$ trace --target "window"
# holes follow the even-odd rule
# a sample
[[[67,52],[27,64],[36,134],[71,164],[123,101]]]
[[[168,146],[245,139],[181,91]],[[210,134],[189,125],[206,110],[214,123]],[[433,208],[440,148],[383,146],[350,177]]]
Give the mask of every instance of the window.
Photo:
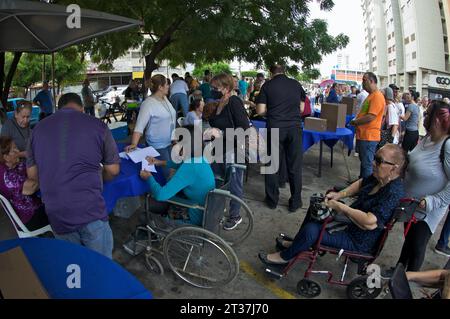
[[[391,34],[388,35],[388,40],[392,39],[391,38]]]
[[[416,52],[413,52],[412,54],[412,58],[413,60],[416,59],[417,55]]]
[[[415,33],[411,35],[411,42],[415,41]]]
[[[391,60],[393,61],[393,66],[397,65],[396,64],[396,59]]]
[[[377,67],[373,67],[373,72],[376,72],[377,71]]]
[[[140,59],[141,57],[141,52],[137,51],[133,51],[135,52],[131,52],[131,58],[136,59]]]
[[[372,59],[373,63],[374,62],[378,59],[377,58],[375,55]]]
[[[388,49],[388,53],[391,53],[392,51],[390,46]]]
[[[404,40],[405,45],[409,44],[409,37],[406,37]]]
[[[389,63],[389,67],[392,67],[392,60],[390,60]]]

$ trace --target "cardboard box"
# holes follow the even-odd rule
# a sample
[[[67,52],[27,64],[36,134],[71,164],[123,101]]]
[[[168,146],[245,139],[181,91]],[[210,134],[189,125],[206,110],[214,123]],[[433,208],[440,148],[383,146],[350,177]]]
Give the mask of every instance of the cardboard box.
[[[343,104],[347,105],[347,115],[352,115],[356,114],[357,99],[356,98],[344,97],[341,102]]]
[[[9,299],[50,299],[45,289],[37,276],[23,251],[20,247],[17,247],[5,252],[0,253],[0,298]]]
[[[327,131],[336,132],[337,128],[345,128],[346,126],[347,105],[343,104],[324,103],[321,107],[321,118],[327,120]]]
[[[307,117],[305,120],[305,124],[304,129],[307,130],[314,131],[323,132],[327,131],[327,121],[326,119],[322,119],[311,117]]]

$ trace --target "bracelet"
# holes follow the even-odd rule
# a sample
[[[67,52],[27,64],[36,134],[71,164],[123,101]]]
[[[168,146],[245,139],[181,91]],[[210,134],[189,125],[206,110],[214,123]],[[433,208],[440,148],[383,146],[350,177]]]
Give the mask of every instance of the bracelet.
[[[348,193],[345,191],[341,191],[339,192],[343,198],[346,197],[347,197]]]

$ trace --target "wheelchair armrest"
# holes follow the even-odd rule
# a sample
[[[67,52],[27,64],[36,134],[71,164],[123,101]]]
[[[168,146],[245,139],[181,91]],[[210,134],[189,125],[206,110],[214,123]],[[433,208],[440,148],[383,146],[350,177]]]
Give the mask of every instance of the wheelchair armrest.
[[[166,201],[171,204],[188,208],[204,210],[204,207],[201,206],[187,199],[175,196],[168,200]]]

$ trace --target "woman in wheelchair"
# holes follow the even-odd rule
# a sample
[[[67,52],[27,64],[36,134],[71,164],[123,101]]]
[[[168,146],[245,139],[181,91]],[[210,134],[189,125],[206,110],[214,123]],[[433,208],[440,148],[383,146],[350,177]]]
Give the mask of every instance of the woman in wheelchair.
[[[402,177],[407,163],[405,154],[400,146],[389,144],[377,151],[374,162],[374,174],[368,178],[358,180],[346,189],[338,193],[333,191],[327,195],[325,201],[326,206],[336,213],[346,216],[352,223],[343,231],[336,232],[332,234],[325,232],[320,244],[329,247],[343,249],[349,251],[367,253],[373,253],[382,234],[384,225],[388,223],[392,217],[395,209],[404,195]],[[301,252],[309,250],[318,240],[322,227],[321,223],[312,221],[307,217],[293,241],[277,238],[277,245],[281,251],[272,254],[260,253],[259,257],[264,264],[271,265],[282,265],[287,264]],[[349,207],[338,200],[357,195],[358,199]]]
[[[201,132],[196,135],[193,130],[201,130],[192,126],[186,127],[190,134],[190,140],[181,140],[173,147],[172,154],[177,157],[167,161],[163,161],[148,157],[147,159],[149,163],[158,166],[165,166],[176,171],[173,176],[165,186],[161,186],[154,178],[150,172],[142,171],[140,175],[142,179],[146,180],[150,187],[150,191],[152,195],[149,205],[151,213],[166,215],[171,205],[165,202],[181,192],[188,201],[203,206],[208,193],[215,188],[215,180],[213,172],[207,160],[203,155],[202,140],[194,142],[194,136],[203,136]],[[185,222],[191,224],[201,226],[203,219],[203,211],[196,209],[189,209],[188,214],[188,218]]]

